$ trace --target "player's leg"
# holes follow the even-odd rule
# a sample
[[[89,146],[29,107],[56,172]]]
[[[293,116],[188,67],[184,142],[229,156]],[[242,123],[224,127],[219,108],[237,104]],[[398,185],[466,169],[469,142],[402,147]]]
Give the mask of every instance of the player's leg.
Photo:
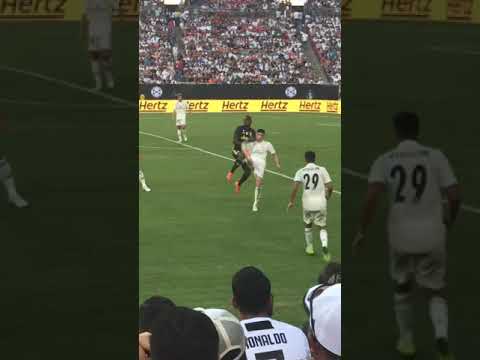
[[[147,192],[150,192],[151,190],[148,186],[146,182],[144,174],[142,170],[139,170],[139,180],[141,184],[143,190]]]
[[[400,254],[391,250],[390,262],[392,278],[394,282],[394,291],[393,302],[395,316],[399,334],[396,350],[403,356],[410,357],[415,356],[416,350],[413,337],[413,303],[414,281],[413,275],[414,267],[413,256],[406,254]]]
[[[176,124],[177,132],[178,142],[182,143],[182,126],[180,125],[178,121],[177,122],[177,126]]]
[[[453,358],[449,348],[448,335],[448,305],[445,280],[446,270],[446,255],[444,246],[427,255],[421,257],[418,262],[416,279],[418,284],[421,288],[426,290],[427,297],[429,302],[429,312],[433,327],[437,350],[440,359],[448,360]]]
[[[18,208],[23,208],[28,206],[28,204],[18,193],[16,189],[15,183],[10,164],[4,159],[0,159],[0,182],[2,182],[7,192],[8,197],[8,201]]]
[[[187,134],[187,127],[185,121],[184,122],[182,126],[182,133],[184,141],[186,142],[188,141]]]
[[[258,210],[258,205],[259,205],[262,193],[263,183],[263,173],[259,173],[258,170],[255,175],[256,179],[256,183],[254,195],[254,202],[252,207],[252,211],[257,212]]]
[[[324,259],[324,261],[329,262],[330,262],[331,258],[330,251],[329,253],[328,235],[326,220],[327,215],[326,210],[326,209],[323,211],[315,212],[314,222],[319,228],[319,235],[322,247],[322,255]]]
[[[239,167],[243,165],[243,160],[241,155],[241,151],[236,150],[232,150],[232,155],[234,160],[233,163],[232,167],[226,176],[227,182],[231,183],[233,176],[235,172],[238,168]],[[245,172],[245,167],[244,169],[244,174]],[[249,167],[248,170],[250,171]]]
[[[91,67],[93,78],[94,76],[95,85],[94,89],[98,91],[102,89],[103,85],[103,83],[101,71],[100,54],[98,51],[92,50],[89,53]]]
[[[103,50],[100,55],[101,67],[104,76],[106,81],[107,87],[111,89],[114,87],[114,80],[112,66],[112,51],[110,50]]]
[[[305,251],[307,255],[314,255],[313,234],[313,222],[311,218],[311,213],[307,211],[304,210],[304,216],[303,214],[304,221],[305,227],[304,225],[305,240],[306,244]]]
[[[243,170],[243,173],[240,179],[236,183],[236,192],[239,192],[241,187],[248,179],[251,175],[252,173],[252,169],[248,163],[244,160],[242,161],[241,162],[241,166]]]

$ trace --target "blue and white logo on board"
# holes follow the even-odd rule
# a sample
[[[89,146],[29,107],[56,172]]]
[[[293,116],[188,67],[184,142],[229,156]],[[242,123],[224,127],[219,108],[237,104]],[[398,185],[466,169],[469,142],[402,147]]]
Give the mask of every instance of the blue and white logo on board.
[[[285,89],[285,94],[288,98],[292,98],[296,96],[297,94],[297,89],[295,87],[291,86],[290,86]]]
[[[153,86],[151,90],[151,95],[156,98],[160,98],[163,94],[163,92],[162,88],[158,86]]]

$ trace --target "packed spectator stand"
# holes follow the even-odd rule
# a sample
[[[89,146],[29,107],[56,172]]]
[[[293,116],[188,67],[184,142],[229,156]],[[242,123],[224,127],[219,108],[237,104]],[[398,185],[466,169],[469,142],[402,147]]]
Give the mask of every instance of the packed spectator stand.
[[[310,0],[302,13],[296,9],[284,4],[283,0],[190,0],[189,4],[179,9],[162,6],[161,0],[143,0],[140,14],[139,76],[141,84],[185,83],[236,84],[307,84],[340,83],[341,46],[340,27],[340,0]],[[308,47],[313,50],[309,54]]]

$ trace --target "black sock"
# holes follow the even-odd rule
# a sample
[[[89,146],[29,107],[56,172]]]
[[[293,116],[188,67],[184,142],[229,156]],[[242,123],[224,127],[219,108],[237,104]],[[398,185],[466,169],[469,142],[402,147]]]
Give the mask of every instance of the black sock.
[[[239,181],[239,185],[242,185],[250,176],[252,171],[251,170],[246,164],[242,164],[242,167],[244,172],[242,176]]]
[[[233,173],[238,169],[239,165],[237,162],[234,162],[234,164],[231,169],[230,172]]]

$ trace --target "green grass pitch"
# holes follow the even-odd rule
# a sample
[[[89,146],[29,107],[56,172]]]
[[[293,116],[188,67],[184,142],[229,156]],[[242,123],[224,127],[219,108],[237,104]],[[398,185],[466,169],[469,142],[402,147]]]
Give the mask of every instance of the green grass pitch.
[[[154,294],[169,296],[177,303],[186,306],[218,307],[230,309],[231,290],[230,283],[232,275],[243,266],[252,265],[260,267],[271,278],[275,304],[275,317],[300,326],[305,321],[301,301],[305,291],[314,281],[325,264],[319,254],[311,258],[304,254],[304,240],[300,197],[296,208],[287,213],[286,207],[293,181],[267,172],[260,212],[255,214],[251,212],[254,187],[253,177],[243,186],[241,194],[234,194],[232,185],[226,183],[225,176],[231,165],[231,161],[168,141],[160,137],[176,139],[176,130],[171,115],[145,114],[140,118],[140,152],[142,156],[140,163],[152,192],[140,194],[140,301]],[[303,153],[309,149],[316,150],[319,162],[329,170],[337,190],[341,189],[340,157],[341,133],[340,118],[336,116],[291,113],[287,114],[253,114],[255,128],[266,128],[268,138],[275,146],[282,164],[281,173],[293,177],[295,171],[303,166]],[[233,129],[242,122],[243,114],[194,114],[188,117],[189,145],[217,154],[230,157]],[[341,230],[340,215],[341,194],[334,193],[329,203],[328,224],[332,260],[340,261]],[[266,167],[277,170],[271,160]],[[317,236],[316,247],[319,251],[320,241]],[[241,173],[241,168],[236,174],[237,179]]]

